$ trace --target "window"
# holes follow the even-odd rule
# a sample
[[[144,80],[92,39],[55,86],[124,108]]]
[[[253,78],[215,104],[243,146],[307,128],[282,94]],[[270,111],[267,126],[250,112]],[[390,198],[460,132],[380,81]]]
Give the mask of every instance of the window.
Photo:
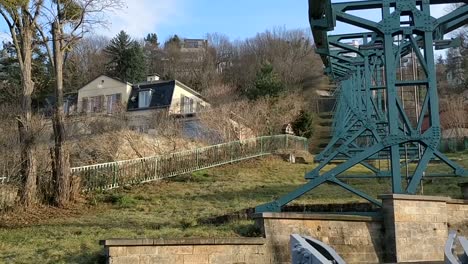
[[[152,94],[151,90],[147,90],[149,91],[141,91],[139,92],[138,103],[138,108],[146,108],[150,107],[151,98],[151,94]]]
[[[182,95],[181,98],[181,110],[180,108],[181,114],[184,114],[193,113],[194,107],[194,101],[193,99]]]
[[[102,95],[100,96],[90,97],[89,99],[89,103],[90,107],[89,112],[94,113],[98,113],[103,111],[104,96]]]
[[[107,95],[107,113],[110,114],[117,112],[119,110],[119,106],[121,101],[121,95],[120,93],[118,94]]]

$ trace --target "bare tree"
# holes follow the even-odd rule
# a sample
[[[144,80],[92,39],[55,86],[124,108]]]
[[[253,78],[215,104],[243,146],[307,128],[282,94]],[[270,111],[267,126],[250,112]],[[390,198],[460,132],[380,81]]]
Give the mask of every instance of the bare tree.
[[[78,89],[101,74],[104,74],[106,69],[105,67],[108,62],[108,59],[106,55],[103,51],[109,43],[109,39],[101,36],[89,36],[78,41],[70,51],[66,54],[64,74],[64,89],[69,92]]]
[[[44,6],[41,21],[34,21],[36,27],[41,36],[47,51],[52,66],[54,71],[55,83],[55,94],[56,100],[53,123],[55,147],[53,152],[54,162],[53,172],[56,184],[55,188],[56,194],[54,203],[59,206],[65,206],[70,200],[71,182],[69,168],[69,156],[64,147],[65,137],[64,112],[63,109],[63,72],[65,59],[67,51],[73,48],[80,39],[94,27],[103,23],[103,11],[110,9],[118,8],[122,5],[120,0],[57,0],[44,4],[43,2],[37,3]]]
[[[35,153],[35,136],[32,130],[32,110],[31,103],[34,90],[34,83],[32,79],[32,56],[35,45],[34,41],[35,25],[39,18],[42,10],[43,0],[31,1],[6,1],[0,1],[0,13],[8,26],[10,33],[16,52],[21,72],[21,83],[22,87],[21,102],[21,111],[18,117],[19,141],[21,148],[21,172],[23,183],[21,194],[21,203],[26,207],[30,206],[36,203],[37,195],[37,171]]]
[[[442,127],[446,130],[450,131],[451,133],[450,137],[453,137],[458,139],[462,139],[466,136],[464,130],[468,128],[468,124],[467,105],[464,98],[459,96],[451,96],[444,99],[441,107],[444,112],[444,117],[442,121]]]

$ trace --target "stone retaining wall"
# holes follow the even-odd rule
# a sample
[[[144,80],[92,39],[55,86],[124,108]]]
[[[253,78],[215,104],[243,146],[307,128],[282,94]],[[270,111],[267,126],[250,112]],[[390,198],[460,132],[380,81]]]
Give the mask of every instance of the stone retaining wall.
[[[449,230],[457,230],[465,236],[468,236],[468,200],[447,200],[447,214],[448,226]]]
[[[120,240],[110,240],[100,241],[105,247],[108,264],[148,264],[152,263],[163,264],[255,264],[270,264],[270,254],[267,253],[265,245],[265,239],[261,238],[235,238],[233,239],[180,239],[176,240],[152,239]]]
[[[272,263],[290,263],[291,258],[289,247],[290,234],[299,234],[305,236],[310,236],[328,244],[338,252],[347,263],[380,263],[383,259],[382,242],[383,244],[383,224],[381,218],[360,216],[329,214],[305,214],[283,213],[264,213],[256,216],[256,222],[259,227],[262,228],[267,239],[267,247],[269,252],[272,252]]]
[[[398,195],[381,195],[383,202],[383,214],[379,217],[331,214],[266,213],[255,215],[256,224],[263,230],[264,238],[206,239],[188,239],[168,240],[158,239],[112,240],[101,241],[105,248],[109,264],[128,264],[132,263],[145,264],[155,263],[162,264],[191,264],[277,264],[290,263],[290,255],[289,242],[291,234],[310,236],[326,243],[336,250],[348,264],[364,263],[443,261],[444,246],[449,230],[457,230],[462,236],[468,236],[468,200],[453,200],[441,197]]]

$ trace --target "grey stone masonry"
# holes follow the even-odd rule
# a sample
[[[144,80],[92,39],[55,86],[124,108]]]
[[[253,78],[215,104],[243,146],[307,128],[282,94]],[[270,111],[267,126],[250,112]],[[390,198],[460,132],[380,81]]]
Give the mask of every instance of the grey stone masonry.
[[[200,239],[115,239],[100,241],[101,245],[104,245],[107,256],[107,262],[110,264],[131,264],[135,263],[142,264],[229,264],[270,264],[270,254],[266,252],[265,239],[261,238],[203,238]]]
[[[461,236],[468,236],[468,200],[455,200],[443,197],[398,195],[382,195],[383,213],[374,217],[368,216],[333,214],[265,213],[254,216],[257,225],[263,232],[264,238],[243,238],[159,239],[112,239],[99,242],[104,246],[109,264],[149,264],[153,263],[166,264],[278,264],[291,262],[289,243],[291,233],[313,237],[331,246],[349,264],[362,263],[440,262],[444,260],[444,245],[448,235],[448,230],[456,230]]]
[[[257,225],[263,229],[267,242],[268,251],[271,252],[272,263],[290,263],[291,259],[289,247],[290,234],[296,234],[313,237],[329,245],[349,264],[356,263],[379,263],[383,262],[383,253],[382,249],[383,235],[383,227],[382,218],[352,215],[326,214],[273,213],[263,213],[255,216]]]
[[[395,262],[411,262],[440,261],[444,261],[444,247],[448,234],[448,230],[447,225],[448,221],[447,204],[448,198],[428,196],[417,196],[393,194],[379,196],[383,201],[383,208],[385,231],[386,256],[388,261]]]

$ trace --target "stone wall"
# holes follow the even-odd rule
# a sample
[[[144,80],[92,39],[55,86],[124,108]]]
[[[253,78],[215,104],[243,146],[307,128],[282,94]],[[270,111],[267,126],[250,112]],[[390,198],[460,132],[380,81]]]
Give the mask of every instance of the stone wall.
[[[447,212],[448,230],[456,230],[464,236],[468,236],[468,205],[467,201],[463,200],[447,200]]]
[[[444,261],[444,246],[448,236],[447,221],[448,223],[447,206],[447,198],[439,197],[402,195],[385,195],[380,197],[383,201],[383,210],[385,222],[385,239],[387,243],[387,248],[388,260],[394,262],[435,261]]]
[[[380,263],[383,259],[382,241],[383,237],[383,226],[382,219],[373,217],[315,214],[273,213],[264,213],[256,216],[256,222],[259,227],[262,228],[267,239],[267,250],[271,253],[272,263],[290,263],[291,259],[289,246],[290,234],[299,234],[303,236],[310,236],[328,244],[339,253],[347,263]]]
[[[102,241],[108,257],[108,263],[117,264],[135,263],[144,264],[156,263],[161,264],[171,263],[224,264],[282,264],[291,262],[289,243],[291,234],[298,234],[302,236],[309,236],[328,244],[337,251],[347,263],[421,262],[426,261],[444,261],[444,246],[450,230],[457,230],[462,236],[468,236],[468,200],[453,200],[441,197],[398,195],[381,195],[383,202],[383,216],[366,216],[331,214],[266,213],[255,215],[256,224],[262,229],[265,238],[209,239],[193,239],[165,240],[159,239],[113,240]]]
[[[183,239],[173,240],[153,239],[119,240],[106,240],[101,242],[105,247],[107,258],[109,264],[168,264],[265,264],[270,263],[270,254],[267,253],[265,245],[265,239],[259,238],[239,238],[235,239]]]

